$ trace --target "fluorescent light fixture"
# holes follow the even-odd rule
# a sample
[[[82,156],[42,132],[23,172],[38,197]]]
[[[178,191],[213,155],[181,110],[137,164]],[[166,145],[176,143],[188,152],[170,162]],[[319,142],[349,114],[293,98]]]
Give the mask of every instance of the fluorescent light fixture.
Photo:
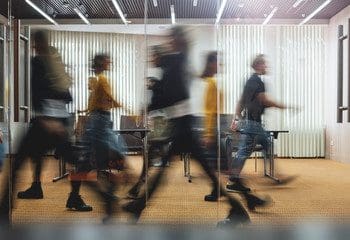
[[[195,8],[198,4],[198,0],[193,0],[193,5]]]
[[[295,8],[299,6],[300,4],[301,3],[305,0],[298,0],[293,4],[293,8]]]
[[[153,4],[155,8],[156,7],[158,6],[157,0],[153,0]]]
[[[92,25],[91,24],[89,21],[84,15],[78,8],[74,8],[73,10],[77,13],[82,20],[88,25]]]
[[[172,24],[176,24],[175,18],[175,14],[174,5],[172,5],[170,6],[171,14],[171,18]]]
[[[116,0],[112,0],[112,2],[114,5],[114,6],[116,9],[120,17],[124,23],[125,24],[127,24],[128,23],[119,5]]]
[[[58,23],[47,14],[43,11],[36,5],[31,1],[29,0],[25,0],[27,4],[28,4],[43,16],[49,21],[55,25],[58,26]]]
[[[310,20],[312,18],[323,9],[330,3],[332,2],[332,0],[328,0],[325,2],[312,13],[303,20],[299,25],[299,26],[304,24]]]
[[[221,18],[225,7],[227,2],[227,0],[223,0],[219,9],[216,20],[216,24],[218,24]]]
[[[274,15],[278,9],[278,7],[275,7],[271,12],[266,18],[263,23],[263,25],[266,25],[271,19]]]

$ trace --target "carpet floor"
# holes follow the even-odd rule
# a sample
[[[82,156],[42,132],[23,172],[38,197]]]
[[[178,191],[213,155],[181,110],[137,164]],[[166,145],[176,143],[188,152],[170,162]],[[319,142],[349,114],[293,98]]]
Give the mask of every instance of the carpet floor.
[[[285,185],[278,185],[262,175],[263,168],[262,161],[258,161],[258,171],[254,172],[254,159],[248,160],[243,172],[248,184],[258,196],[269,196],[273,199],[273,203],[270,207],[259,209],[255,212],[249,212],[253,224],[288,224],[306,220],[317,221],[321,220],[342,221],[350,219],[350,191],[346,190],[350,183],[350,165],[323,159],[276,159],[276,174],[283,179],[289,176],[297,176],[295,180]],[[176,157],[166,169],[166,176],[162,185],[148,202],[147,206],[140,219],[139,224],[159,223],[164,224],[179,224],[212,225],[226,216],[229,206],[223,197],[219,202],[204,202],[203,197],[210,192],[210,181],[195,161],[191,161],[191,174],[193,178],[190,184],[184,176],[183,163]],[[65,208],[66,200],[70,191],[70,186],[68,180],[64,179],[54,183],[51,179],[57,174],[58,162],[49,157],[43,169],[42,183],[44,194],[44,199],[38,200],[26,200],[16,199],[12,215],[13,223],[17,224],[38,223],[59,223],[64,224],[77,223],[100,223],[104,214],[103,201],[84,184],[82,188],[81,195],[87,203],[93,206],[93,212],[80,212],[70,211]],[[122,183],[116,193],[120,198],[119,204],[116,204],[116,212],[113,220],[117,223],[123,223],[128,221],[131,217],[119,207],[128,201],[125,198],[127,191],[136,180],[141,168],[141,157],[131,155],[128,159],[131,175],[122,178],[123,173],[119,173]],[[24,165],[19,174],[18,183],[16,187],[17,191],[25,189],[30,186],[32,173],[29,161]],[[220,179],[224,184],[227,178],[224,174],[220,174]],[[231,193],[238,199],[245,203],[238,194]]]

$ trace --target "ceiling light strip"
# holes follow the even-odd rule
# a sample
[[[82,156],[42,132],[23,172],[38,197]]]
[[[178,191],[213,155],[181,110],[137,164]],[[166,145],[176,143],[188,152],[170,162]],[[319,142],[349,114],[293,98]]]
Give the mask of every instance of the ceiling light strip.
[[[227,2],[227,0],[223,0],[219,9],[216,20],[216,22],[214,23],[218,24],[221,18],[225,7]]]
[[[293,4],[293,8],[295,8],[299,6],[300,4],[301,3],[305,0],[298,0]]]
[[[263,23],[263,25],[266,25],[271,19],[274,15],[278,9],[278,7],[275,7],[271,12],[266,18]]]
[[[124,14],[121,9],[119,5],[116,0],[112,0],[112,2],[118,13],[124,24],[127,24],[127,21],[124,15]]]
[[[28,4],[33,8],[39,13],[43,16],[49,21],[55,25],[58,26],[58,23],[47,14],[31,1],[29,0],[25,0],[27,4]]]
[[[92,25],[91,24],[89,21],[84,15],[78,8],[74,8],[73,10],[77,13],[80,18],[88,25]]]
[[[303,20],[299,25],[299,26],[304,24],[314,17],[314,16],[327,6],[328,4],[332,2],[332,0],[328,0],[325,2],[312,13]]]

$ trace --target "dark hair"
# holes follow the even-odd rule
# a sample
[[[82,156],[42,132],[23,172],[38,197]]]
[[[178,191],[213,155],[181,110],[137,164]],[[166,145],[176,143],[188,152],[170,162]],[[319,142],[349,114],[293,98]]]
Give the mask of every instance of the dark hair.
[[[34,42],[36,46],[36,47],[40,46],[41,49],[40,50],[44,53],[49,53],[49,35],[47,30],[39,30],[35,32],[34,32],[33,36]]]
[[[251,67],[255,70],[258,65],[266,62],[265,57],[265,55],[263,54],[259,54],[256,56],[255,57],[252,62]]]
[[[95,56],[93,60],[92,67],[94,70],[99,69],[101,69],[103,66],[104,62],[108,59],[110,59],[110,56],[106,54],[99,54],[95,55]]]
[[[39,30],[35,32],[33,37],[35,42],[46,43],[48,44],[48,32],[45,30]]]
[[[181,26],[176,26],[170,29],[170,35],[174,40],[175,44],[176,43],[178,50],[179,50],[184,53],[187,53],[189,48],[189,41],[185,27]]]
[[[200,76],[203,78],[208,76],[209,74],[210,68],[209,70],[209,65],[213,63],[217,62],[217,53],[218,55],[217,51],[213,51],[209,52],[206,59],[206,63],[205,68],[202,75]]]

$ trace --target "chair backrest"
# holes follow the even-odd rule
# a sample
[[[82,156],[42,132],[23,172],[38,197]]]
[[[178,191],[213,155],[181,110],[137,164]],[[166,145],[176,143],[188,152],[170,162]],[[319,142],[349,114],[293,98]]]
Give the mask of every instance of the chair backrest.
[[[131,129],[144,128],[144,124],[143,123],[142,118],[141,118],[137,116],[130,116],[122,115],[120,121],[120,129]],[[127,134],[122,135],[124,141],[127,149],[131,151],[141,151],[143,147],[143,144],[141,138],[141,134],[139,133],[135,133],[134,136]]]
[[[231,131],[230,128],[234,115],[232,114],[220,114],[220,131],[225,132]]]

